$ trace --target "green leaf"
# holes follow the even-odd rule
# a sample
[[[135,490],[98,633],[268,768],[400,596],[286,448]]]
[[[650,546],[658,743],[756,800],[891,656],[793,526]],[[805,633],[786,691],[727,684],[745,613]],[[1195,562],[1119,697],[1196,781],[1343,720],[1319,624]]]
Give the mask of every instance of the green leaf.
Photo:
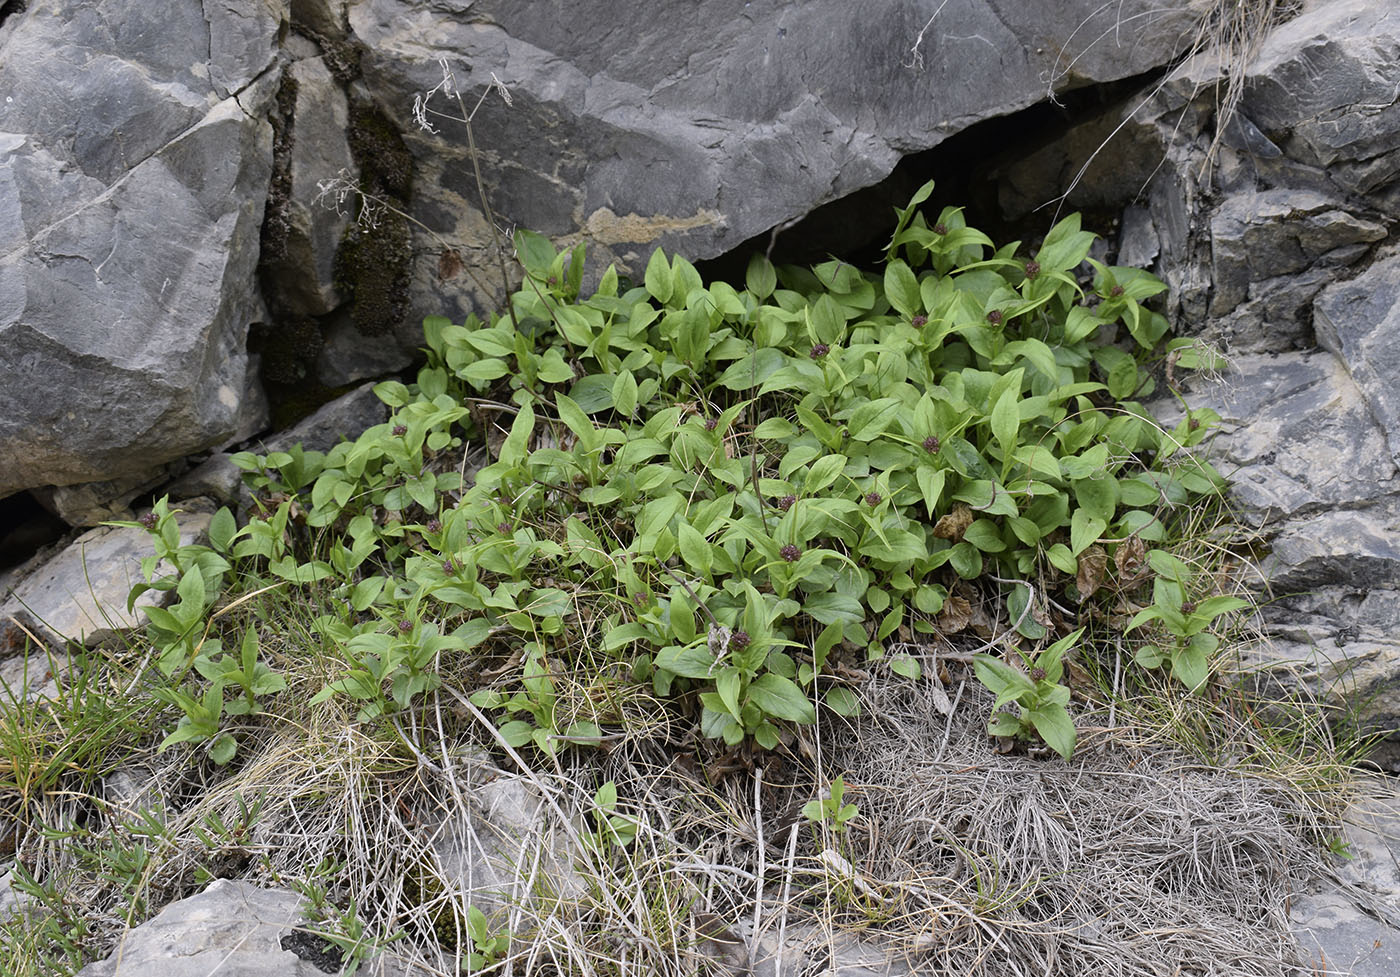
[[[1010,701],[1021,696],[1034,694],[1035,685],[1025,673],[1015,668],[998,658],[984,654],[979,654],[974,657],[973,663],[976,676],[982,683],[1000,699]]]
[[[1017,445],[1020,420],[1018,402],[1020,398],[1019,390],[1008,388],[1002,392],[992,409],[989,421],[991,430],[1001,449],[1003,457],[1009,461],[1013,459],[1013,454]]]
[[[750,260],[746,273],[746,287],[760,300],[768,298],[775,290],[777,283],[777,275],[771,262],[763,255],[756,252]]]
[[[830,709],[838,715],[848,717],[860,716],[861,712],[859,699],[850,689],[843,686],[837,686],[828,689],[824,694],[824,702]]]
[[[226,553],[237,531],[236,521],[227,507],[221,507],[211,519],[208,533],[211,546],[216,550],[222,553]]]
[[[623,371],[614,382],[612,390],[612,396],[616,411],[625,417],[631,417],[637,407],[637,398],[638,384],[631,371]]]
[[[410,402],[411,396],[407,388],[403,383],[396,381],[384,381],[374,386],[373,391],[380,400],[392,407],[402,407]]]
[[[803,485],[803,490],[807,496],[812,497],[829,485],[837,478],[844,469],[847,461],[846,456],[837,454],[826,454],[813,463],[808,470]]]
[[[644,282],[647,291],[658,303],[667,304],[673,296],[674,278],[671,265],[661,248],[657,248],[650,258],[645,271]]]
[[[1073,484],[1076,502],[1081,510],[1107,524],[1112,521],[1118,505],[1120,493],[1118,480],[1109,475],[1103,474],[1099,476],[1075,480]]]
[[[848,430],[851,438],[858,441],[869,442],[880,436],[894,421],[902,409],[902,403],[891,396],[862,403],[852,415],[848,424]]]
[[[742,679],[738,668],[731,666],[721,669],[716,678],[716,692],[725,707],[734,718],[742,722],[742,714],[739,701]]]
[[[686,522],[682,522],[678,527],[677,537],[680,553],[687,566],[701,575],[708,575],[711,571],[713,556],[711,545],[702,534]]]
[[[1071,758],[1076,740],[1076,731],[1073,723],[1064,707],[1059,705],[1041,705],[1027,710],[1026,718],[1045,742],[1049,746],[1067,760]]]
[[[715,657],[706,647],[700,645],[689,647],[669,646],[658,652],[655,659],[655,666],[682,677],[700,679],[709,678],[715,664]]]
[[[1107,521],[1092,515],[1086,509],[1080,508],[1075,510],[1071,518],[1071,554],[1076,557],[1100,538],[1107,527]]]
[[[768,672],[751,683],[748,688],[748,700],[769,716],[801,723],[811,723],[815,721],[815,711],[809,699],[793,681],[784,677]]]
[[[1202,687],[1209,677],[1209,667],[1207,645],[1193,641],[1184,646],[1179,646],[1172,651],[1172,675],[1190,690],[1194,691]]]
[[[196,615],[201,615],[205,605],[206,591],[204,578],[202,573],[195,569],[191,569],[185,573],[177,587],[177,594],[187,611],[180,614],[187,624],[192,622]]]
[[[226,764],[234,757],[237,746],[237,741],[231,734],[223,733],[216,738],[209,747],[209,755],[216,765],[222,766]]]
[[[922,311],[922,303],[919,282],[910,268],[903,260],[895,258],[885,266],[884,285],[886,296],[892,306],[906,318],[911,318]]]
[[[933,469],[926,465],[922,465],[917,469],[916,477],[929,517],[937,518],[937,508],[942,496],[945,485],[946,473],[943,469]]]
[[[838,622],[857,623],[864,619],[863,604],[854,597],[832,591],[825,591],[806,596],[802,609],[815,620],[824,625],[831,625]]]

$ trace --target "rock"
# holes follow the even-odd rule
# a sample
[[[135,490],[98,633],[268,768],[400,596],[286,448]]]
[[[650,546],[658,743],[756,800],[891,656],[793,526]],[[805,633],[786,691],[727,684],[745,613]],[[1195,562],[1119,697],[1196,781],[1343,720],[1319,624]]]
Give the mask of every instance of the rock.
[[[1277,355],[1249,354],[1231,358],[1229,370],[1217,381],[1187,375],[1181,386],[1191,408],[1212,408],[1223,417],[1219,433],[1211,437],[1208,456],[1231,482],[1231,495],[1243,520],[1277,531],[1279,520],[1343,507],[1364,506],[1376,498],[1400,492],[1400,477],[1390,456],[1384,431],[1377,425],[1360,391],[1334,356],[1321,352],[1296,352]],[[1174,424],[1177,410],[1174,402],[1161,414]]]
[[[1295,897],[1290,914],[1299,943],[1315,974],[1348,974],[1354,977],[1391,977],[1400,971],[1400,812],[1400,794],[1388,785],[1369,784],[1369,792],[1346,813],[1340,847],[1345,854],[1334,859],[1338,883]]]
[[[429,840],[437,856],[439,872],[458,886],[464,900],[490,917],[505,911],[513,903],[531,895],[522,888],[531,874],[549,896],[567,900],[581,898],[587,889],[583,879],[574,868],[575,846],[553,811],[526,777],[512,774],[491,775],[488,765],[475,763],[469,776],[476,782],[471,789],[472,813],[465,817],[456,810],[443,819]]]
[[[12,869],[0,877],[0,924],[14,916],[24,912],[33,904],[33,897],[17,889],[14,883],[14,873]]]
[[[776,928],[771,928],[751,951],[753,977],[775,977],[779,974],[803,974],[819,977],[902,977],[922,972],[909,963],[905,955],[894,948],[825,927],[804,924],[788,927],[780,945]]]
[[[374,383],[366,383],[328,403],[292,427],[268,439],[261,448],[262,453],[284,451],[299,443],[306,450],[326,451],[342,440],[353,440],[370,427],[385,423],[389,415],[389,407],[374,394]]]
[[[122,977],[144,975],[167,977],[206,977],[214,972],[223,977],[321,977],[326,972],[281,946],[282,939],[294,932],[303,918],[306,900],[291,891],[261,889],[247,882],[219,879],[211,883],[203,892],[167,906],[156,917],[127,932],[115,951],[107,960],[90,964],[78,972],[78,977]]]
[[[323,316],[333,311],[343,300],[335,284],[335,254],[351,216],[347,206],[337,208],[335,194],[323,199],[319,184],[353,172],[355,165],[348,142],[349,114],[347,99],[322,57],[310,56],[292,62],[286,70],[279,95],[280,114],[279,151],[264,229],[260,269],[266,292],[277,316]]]
[[[1216,317],[1230,312],[1249,297],[1251,284],[1305,271],[1331,255],[1324,268],[1357,260],[1366,249],[1355,250],[1351,245],[1379,241],[1387,235],[1383,224],[1361,219],[1335,207],[1333,200],[1316,193],[1298,190],[1271,190],[1231,195],[1215,211],[1210,222],[1213,251],[1212,281],[1215,289],[1209,312]]]
[[[53,511],[71,526],[80,527],[95,526],[105,521],[128,520],[132,517],[130,505],[137,496],[149,493],[168,477],[169,466],[162,466],[153,473],[149,472],[75,485],[35,490],[35,495],[45,500]]]
[[[1390,186],[1400,174],[1400,105],[1395,98],[1396,85],[1400,83],[1400,63],[1394,48],[1400,36],[1400,8],[1361,0],[1340,0],[1319,6],[1270,33],[1251,66],[1241,110],[1258,129],[1271,136],[1288,157],[1326,171],[1328,179],[1346,193],[1375,198],[1380,189],[1385,200],[1395,200],[1400,187]]]
[[[1359,387],[1373,416],[1386,432],[1392,457],[1400,459],[1400,371],[1400,255],[1393,255],[1374,264],[1355,279],[1328,287],[1319,297],[1314,307],[1318,342],[1342,360]]]
[[[154,805],[160,802],[160,791],[155,775],[149,768],[138,765],[128,765],[116,769],[102,778],[102,798],[123,818],[129,818],[133,815],[150,810]]]
[[[331,317],[323,326],[323,343],[316,361],[318,375],[322,382],[333,387],[359,382],[371,377],[385,377],[403,369],[412,361],[407,349],[423,345],[423,337],[416,321],[408,328],[390,335],[366,336],[346,317]],[[416,339],[407,335],[413,330],[417,330]]]
[[[658,244],[694,259],[717,256],[753,236],[885,177],[902,155],[928,149],[980,120],[1010,114],[1060,90],[1131,76],[1167,62],[1189,43],[1190,4],[1132,2],[1108,8],[1086,1],[1020,4],[1012,17],[985,0],[953,7],[903,8],[879,18],[840,0],[819,0],[796,7],[665,0],[651,6],[645,22],[608,0],[584,0],[563,21],[546,7],[498,0],[455,6],[419,0],[371,0],[349,6],[349,32],[360,46],[364,85],[404,133],[413,161],[413,214],[442,237],[419,234],[409,306],[453,317],[498,306],[493,240],[482,212],[461,125],[442,120],[438,136],[416,130],[408,117],[415,98],[443,80],[437,57],[447,58],[470,107],[496,75],[512,92],[511,106],[492,94],[477,112],[474,127],[492,207],[504,229],[518,223],[565,242],[586,240],[599,269],[611,261],[635,275]],[[450,250],[476,275],[440,276],[440,258]],[[1132,43],[1077,43],[1116,29],[1132,31]],[[1152,29],[1130,28],[1150,9]]]
[[[254,273],[263,203],[271,171],[271,130],[264,116],[274,90],[260,81],[273,64],[280,15],[274,4],[158,0],[138,6],[58,0],[10,14],[0,50],[0,89],[6,94],[0,170],[0,495],[35,486],[62,485],[155,473],[165,462],[223,442],[239,428],[246,385],[248,324],[261,313]]]
[[[242,472],[231,460],[231,454],[220,453],[212,456],[167,486],[165,490],[172,502],[203,497],[211,500],[220,505],[235,506],[239,504],[242,485]]]
[[[25,611],[41,624],[45,638],[61,648],[64,641],[92,644],[119,632],[143,626],[144,615],[126,612],[128,592],[141,580],[141,560],[155,553],[149,534],[144,529],[125,527],[100,527],[87,532],[15,586],[12,596],[0,606],[0,629],[13,617]],[[212,518],[206,513],[190,512],[176,515],[183,544],[202,541]],[[152,603],[172,595],[147,591],[136,604]]]

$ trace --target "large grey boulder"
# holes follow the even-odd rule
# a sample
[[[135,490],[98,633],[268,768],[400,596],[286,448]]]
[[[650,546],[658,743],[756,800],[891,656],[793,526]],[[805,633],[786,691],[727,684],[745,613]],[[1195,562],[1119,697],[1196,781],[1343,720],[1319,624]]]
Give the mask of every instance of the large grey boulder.
[[[173,458],[228,440],[260,409],[250,397],[246,336],[250,322],[262,315],[254,272],[273,152],[267,115],[280,14],[277,3],[159,0],[138,4],[50,0],[10,14],[0,49],[0,333],[0,495],[35,486],[70,484],[148,474]]]
[[[139,598],[133,613],[127,610],[127,596],[134,585],[144,580],[141,570],[142,560],[155,554],[150,534],[137,527],[101,527],[88,531],[14,585],[11,593],[0,593],[0,640],[9,637],[12,644],[21,644],[12,631],[22,624],[59,649],[68,641],[91,644],[121,632],[141,627],[145,620],[139,606],[165,604],[173,595],[168,592],[148,591]],[[207,512],[177,512],[175,516],[183,546],[204,541],[212,516]]]
[[[1391,977],[1400,971],[1400,793],[1383,783],[1364,784],[1364,794],[1346,813],[1334,865],[1337,880],[1296,896],[1291,905],[1292,926],[1313,974],[1358,977]]]
[[[1074,87],[1131,76],[1166,63],[1190,44],[1196,21],[1188,3],[1135,0],[1106,6],[1086,0],[1004,6],[985,0],[944,3],[931,0],[879,9],[832,0],[795,5],[724,0],[662,0],[648,5],[645,16],[610,0],[583,0],[562,17],[548,5],[491,0],[464,5],[417,0],[362,0],[346,4],[349,40],[359,46],[363,84],[382,113],[400,127],[413,162],[412,213],[436,234],[416,232],[410,307],[455,316],[500,304],[491,231],[483,216],[462,125],[437,119],[440,136],[417,130],[410,116],[415,97],[440,85],[445,58],[470,109],[495,76],[510,89],[511,106],[493,94],[480,107],[474,125],[490,202],[504,231],[515,225],[533,228],[562,242],[586,241],[600,268],[612,261],[636,275],[655,246],[710,258],[886,176],[903,155],[930,148],[979,121],[1008,114]],[[440,259],[450,250],[475,274],[444,275]],[[455,103],[440,98],[437,109],[456,112]]]
[[[291,891],[261,889],[247,882],[220,879],[211,883],[203,892],[167,906],[156,917],[127,932],[115,952],[108,959],[90,964],[78,972],[79,977],[210,977],[323,977],[325,971],[281,944],[304,922],[305,899]]]

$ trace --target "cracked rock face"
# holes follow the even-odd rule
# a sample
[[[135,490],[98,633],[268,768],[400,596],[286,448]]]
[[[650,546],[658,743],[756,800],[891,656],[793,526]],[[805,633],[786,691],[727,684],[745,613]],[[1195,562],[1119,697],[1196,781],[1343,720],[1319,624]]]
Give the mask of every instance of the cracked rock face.
[[[0,47],[0,324],[0,496],[24,488],[141,476],[174,459],[228,439],[263,409],[247,383],[246,329],[261,312],[253,276],[271,160],[271,131],[265,117],[271,90],[263,82],[274,60],[279,14],[274,4],[185,0],[155,0],[140,4],[52,0],[10,17]]]
[[[473,265],[489,268],[490,232],[481,214],[462,125],[439,119],[440,136],[417,131],[409,117],[414,97],[442,81],[437,58],[447,58],[470,107],[496,75],[513,93],[510,107],[493,95],[483,103],[474,123],[491,204],[501,223],[533,228],[560,241],[585,240],[598,269],[615,260],[623,272],[637,273],[657,245],[698,260],[722,254],[758,234],[886,177],[902,155],[930,148],[978,121],[1015,112],[1068,88],[1127,77],[1166,63],[1188,44],[1194,23],[1185,3],[1152,4],[1135,0],[1107,7],[1083,0],[1008,5],[988,0],[897,5],[879,10],[838,0],[794,4],[732,0],[655,0],[644,19],[612,0],[585,0],[570,7],[565,22],[550,5],[497,0],[447,4],[425,0],[361,0],[347,4],[349,33],[364,46],[364,84],[399,122],[415,160],[415,213]],[[479,303],[480,290],[465,276],[443,282],[436,273],[441,244],[424,239],[411,305],[459,318]],[[1115,24],[1132,35],[1131,43],[1115,43]]]

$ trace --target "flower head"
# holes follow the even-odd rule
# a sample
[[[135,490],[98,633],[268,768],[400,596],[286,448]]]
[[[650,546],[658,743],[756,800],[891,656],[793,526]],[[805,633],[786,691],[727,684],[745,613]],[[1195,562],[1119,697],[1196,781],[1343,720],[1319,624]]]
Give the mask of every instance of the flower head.
[[[797,546],[793,544],[787,544],[782,547],[780,551],[780,555],[785,561],[790,563],[795,561],[801,557],[802,553],[801,549]]]

